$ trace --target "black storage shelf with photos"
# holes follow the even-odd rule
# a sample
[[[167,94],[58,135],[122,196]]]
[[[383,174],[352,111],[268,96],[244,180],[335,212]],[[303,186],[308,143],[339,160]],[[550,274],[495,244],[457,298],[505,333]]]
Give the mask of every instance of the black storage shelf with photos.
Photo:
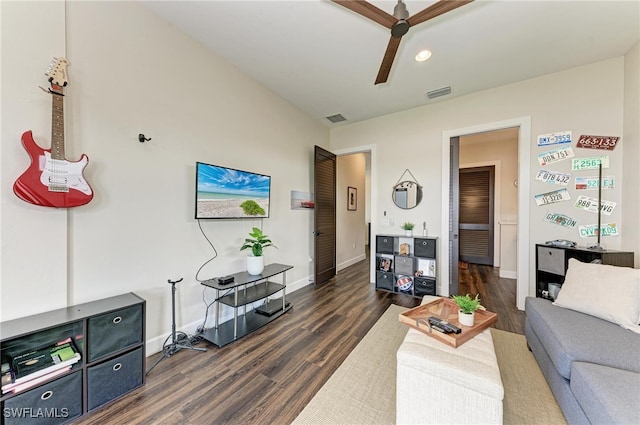
[[[595,262],[607,265],[630,267],[634,267],[634,253],[630,251],[622,251],[599,249],[592,249],[585,247],[571,247],[555,246],[547,244],[536,244],[536,295],[537,297],[555,300],[555,296],[563,285],[568,267],[568,262],[570,258],[587,263]]]
[[[0,398],[2,413],[2,424],[59,424],[66,423],[107,404],[144,385],[145,343],[145,300],[132,293],[121,295],[38,314],[0,323],[0,356],[2,364],[2,394]],[[53,358],[59,346],[68,344],[74,359],[60,362],[62,357]],[[26,364],[31,367],[22,376],[20,367]],[[47,362],[45,368],[37,365],[43,361]]]
[[[377,290],[408,295],[421,298],[426,295],[437,295],[437,237],[424,237],[396,235],[376,235],[376,275],[375,286]]]

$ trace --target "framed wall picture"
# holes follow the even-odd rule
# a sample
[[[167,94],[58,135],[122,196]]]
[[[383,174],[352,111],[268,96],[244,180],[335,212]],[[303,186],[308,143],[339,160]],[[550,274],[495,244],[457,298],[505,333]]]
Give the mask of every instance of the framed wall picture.
[[[357,189],[353,187],[348,187],[347,208],[348,211],[356,211],[357,209]]]

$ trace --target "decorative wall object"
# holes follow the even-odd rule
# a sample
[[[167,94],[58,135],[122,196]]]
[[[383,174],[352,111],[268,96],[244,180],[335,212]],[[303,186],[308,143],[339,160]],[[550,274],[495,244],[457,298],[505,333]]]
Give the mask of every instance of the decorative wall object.
[[[423,195],[422,186],[417,181],[409,169],[406,169],[396,184],[393,189],[392,196],[395,205],[403,209],[411,209],[417,206],[421,202]],[[412,180],[402,180],[407,172],[411,176]]]
[[[619,236],[619,229],[611,216],[616,207],[616,202],[602,199],[602,190],[607,190],[609,195],[615,197],[615,175],[602,176],[602,170],[610,167],[610,157],[606,155],[583,157],[576,157],[571,147],[572,139],[572,131],[565,131],[537,135],[537,146],[546,150],[537,154],[540,167],[535,177],[536,182],[565,186],[566,188],[534,195],[537,206],[548,206],[553,203],[554,210],[547,211],[543,221],[568,229],[576,229],[580,238],[597,238],[597,245],[588,247],[592,249],[601,249],[600,244],[601,236]],[[596,136],[583,134],[574,142],[579,151],[591,150],[595,154],[597,150],[613,152],[620,141],[620,136]],[[548,165],[553,165],[570,158],[570,172],[548,169]],[[592,224],[582,217],[584,211],[598,215],[596,224]],[[559,203],[567,200],[574,207],[571,213]],[[580,175],[592,170],[598,170],[598,176]],[[585,193],[598,190],[598,196],[586,196]],[[604,214],[609,222],[601,224],[601,218]],[[575,190],[575,200],[571,201],[572,197],[569,190]],[[568,166],[557,164],[564,168]]]
[[[347,210],[350,211],[356,211],[357,209],[357,189],[353,187],[348,187],[347,202]]]
[[[606,150],[614,150],[620,138],[613,136],[601,136],[585,135],[581,135],[576,145],[576,146],[580,148],[584,148]]]
[[[314,209],[315,205],[313,198],[313,194],[308,192],[295,191],[291,190],[291,210],[301,210]]]

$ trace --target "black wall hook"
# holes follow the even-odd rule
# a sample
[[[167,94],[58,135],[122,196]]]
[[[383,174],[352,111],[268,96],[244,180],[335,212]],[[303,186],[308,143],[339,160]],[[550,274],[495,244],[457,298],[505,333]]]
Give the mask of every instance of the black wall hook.
[[[138,137],[139,142],[144,143],[145,141],[149,141],[153,139],[149,138],[146,138],[144,134],[140,133]]]

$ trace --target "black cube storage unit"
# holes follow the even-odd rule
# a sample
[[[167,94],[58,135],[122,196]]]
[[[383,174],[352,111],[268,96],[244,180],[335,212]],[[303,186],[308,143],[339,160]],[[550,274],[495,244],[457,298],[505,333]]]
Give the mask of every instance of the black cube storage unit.
[[[130,293],[0,323],[0,355],[3,364],[15,356],[30,350],[51,346],[68,338],[72,339],[81,357],[69,370],[17,393],[8,392],[1,395],[2,424],[59,424],[66,423],[123,396],[144,384],[145,340],[145,323],[146,301],[134,294]]]
[[[597,262],[607,265],[630,267],[634,267],[634,253],[626,251],[604,250],[596,250],[583,247],[563,247],[544,244],[536,244],[536,296],[553,300],[549,290],[549,284],[554,284],[560,288],[564,282],[569,259],[574,258],[584,263]]]
[[[375,284],[376,290],[404,294],[420,298],[426,295],[437,295],[437,237],[411,237],[400,235],[376,235],[376,277]]]

